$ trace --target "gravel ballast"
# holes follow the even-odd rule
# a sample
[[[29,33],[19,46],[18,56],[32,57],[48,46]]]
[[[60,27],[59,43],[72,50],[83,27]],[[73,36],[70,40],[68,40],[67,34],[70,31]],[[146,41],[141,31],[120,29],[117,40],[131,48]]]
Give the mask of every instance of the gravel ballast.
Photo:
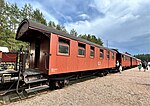
[[[6,106],[72,106],[122,106],[150,106],[150,68],[145,73],[142,69],[139,73],[138,68],[131,68],[133,69],[126,70],[121,73],[110,74],[106,76],[102,77],[99,77],[82,82],[74,84],[65,88],[47,92],[48,93],[39,94],[32,98],[15,102],[11,103]]]

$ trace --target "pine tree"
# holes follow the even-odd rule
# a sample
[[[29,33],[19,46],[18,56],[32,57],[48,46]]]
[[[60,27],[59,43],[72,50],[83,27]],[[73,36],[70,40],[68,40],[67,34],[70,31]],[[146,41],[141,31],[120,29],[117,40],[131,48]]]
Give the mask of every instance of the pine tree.
[[[60,25],[58,24],[57,23],[56,29],[58,30],[62,30]]]
[[[77,36],[77,33],[75,29],[72,29],[70,32],[71,35],[76,36]]]
[[[37,9],[33,11],[33,19],[38,22],[42,24],[47,25],[46,19],[44,17],[42,13],[42,11],[41,13],[39,9]]]

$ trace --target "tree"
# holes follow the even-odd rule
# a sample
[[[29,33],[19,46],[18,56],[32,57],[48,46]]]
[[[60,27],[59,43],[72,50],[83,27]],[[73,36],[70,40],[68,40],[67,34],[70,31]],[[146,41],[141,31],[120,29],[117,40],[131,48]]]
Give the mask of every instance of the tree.
[[[49,21],[48,26],[52,28],[56,29],[56,26],[54,22],[53,21]]]
[[[45,25],[47,25],[46,19],[44,17],[42,13],[42,11],[41,13],[39,9],[37,9],[33,11],[33,18],[35,21]]]
[[[25,18],[29,19],[33,19],[33,9],[31,5],[29,4],[25,4],[23,8],[22,6],[22,10],[21,8],[20,13],[21,20]]]
[[[60,25],[58,24],[57,23],[56,29],[58,30],[62,30]]]
[[[134,56],[137,57],[137,58],[142,60],[143,61],[149,61],[150,63],[150,54],[139,54]]]
[[[103,41],[99,38],[97,40],[97,44],[102,45],[103,45]]]
[[[9,11],[10,15],[9,13],[10,20],[9,21],[10,25],[9,29],[10,28],[12,32],[15,32],[17,29],[17,27],[19,24],[20,19],[19,21],[20,13],[20,11],[16,4],[13,4],[9,6]]]
[[[85,34],[81,35],[81,34],[77,37],[80,37],[81,38],[89,41],[100,45],[103,46],[103,44],[102,40],[98,37],[98,38],[94,35],[87,34],[89,35]]]
[[[70,32],[71,35],[76,36],[77,36],[77,33],[75,29],[72,29]]]
[[[62,25],[61,27],[61,31],[62,31],[66,33],[68,33],[65,27],[65,26]]]
[[[20,21],[22,19],[21,16],[21,14],[22,16],[21,11],[16,4],[11,4],[7,3],[3,0],[0,0],[0,46],[6,46],[8,47],[10,51],[14,51],[18,50],[20,46],[18,45],[22,45],[26,46],[28,44],[21,42],[15,40],[15,35],[17,34],[15,34]]]
[[[51,20],[48,24],[49,27],[54,28],[53,23]]]
[[[86,40],[91,41],[91,35],[89,34],[88,33],[87,38]]]

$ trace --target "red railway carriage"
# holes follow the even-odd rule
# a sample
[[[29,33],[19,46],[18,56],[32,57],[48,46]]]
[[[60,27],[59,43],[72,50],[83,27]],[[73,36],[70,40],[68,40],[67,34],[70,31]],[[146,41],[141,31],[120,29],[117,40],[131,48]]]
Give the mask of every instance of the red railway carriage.
[[[142,61],[136,58],[137,57],[132,57],[132,67],[138,66],[141,62]]]
[[[17,56],[17,52],[2,52],[2,54],[1,65],[2,69],[8,69],[9,66],[9,69],[15,69],[16,68],[15,65],[16,67]]]
[[[128,54],[121,53],[121,63],[122,67],[126,68],[127,67],[131,67],[131,56],[127,55]]]
[[[30,43],[30,68],[33,69],[38,69],[43,72],[49,75],[55,74],[66,73],[83,71],[90,70],[102,69],[115,68],[116,66],[116,52],[112,50],[98,45],[74,36],[72,36],[63,32],[53,29],[41,24],[26,19],[24,20],[23,20],[18,29],[16,37],[17,40],[25,41]]]
[[[117,50],[113,49],[117,52],[116,61],[117,61],[121,64],[120,65],[123,69],[128,68],[134,67],[138,65],[140,65],[138,64],[142,61],[139,59],[137,59],[137,58],[125,53],[122,53]]]
[[[131,56],[127,54],[123,53],[121,53],[117,51],[117,57],[116,61],[118,61],[120,66],[124,69],[126,68],[130,68],[132,65],[131,60]]]
[[[50,62],[49,69],[52,71],[49,71],[49,74],[53,74],[70,72],[74,72],[88,70],[102,69],[111,68],[115,67],[115,52],[103,47],[99,47],[98,45],[92,44],[88,42],[88,43],[84,41],[68,39],[57,35],[58,34],[51,34],[51,47],[50,53],[52,54],[50,58]],[[68,52],[62,50],[60,49],[66,48]],[[67,43],[68,42],[70,43]]]
[[[10,52],[6,53],[8,52],[3,52],[2,55],[2,62],[14,62],[15,63],[16,62],[17,54],[16,52]]]

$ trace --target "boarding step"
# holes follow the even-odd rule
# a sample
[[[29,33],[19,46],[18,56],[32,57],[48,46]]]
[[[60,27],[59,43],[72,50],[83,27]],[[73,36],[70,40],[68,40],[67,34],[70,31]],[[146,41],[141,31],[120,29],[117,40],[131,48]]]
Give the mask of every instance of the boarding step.
[[[24,90],[28,93],[30,93],[43,90],[48,89],[50,87],[47,85],[40,85],[42,86],[38,86],[26,89]]]
[[[26,85],[27,84],[35,83],[48,81],[48,79],[44,78],[40,79],[36,79],[28,81],[25,81]]]

